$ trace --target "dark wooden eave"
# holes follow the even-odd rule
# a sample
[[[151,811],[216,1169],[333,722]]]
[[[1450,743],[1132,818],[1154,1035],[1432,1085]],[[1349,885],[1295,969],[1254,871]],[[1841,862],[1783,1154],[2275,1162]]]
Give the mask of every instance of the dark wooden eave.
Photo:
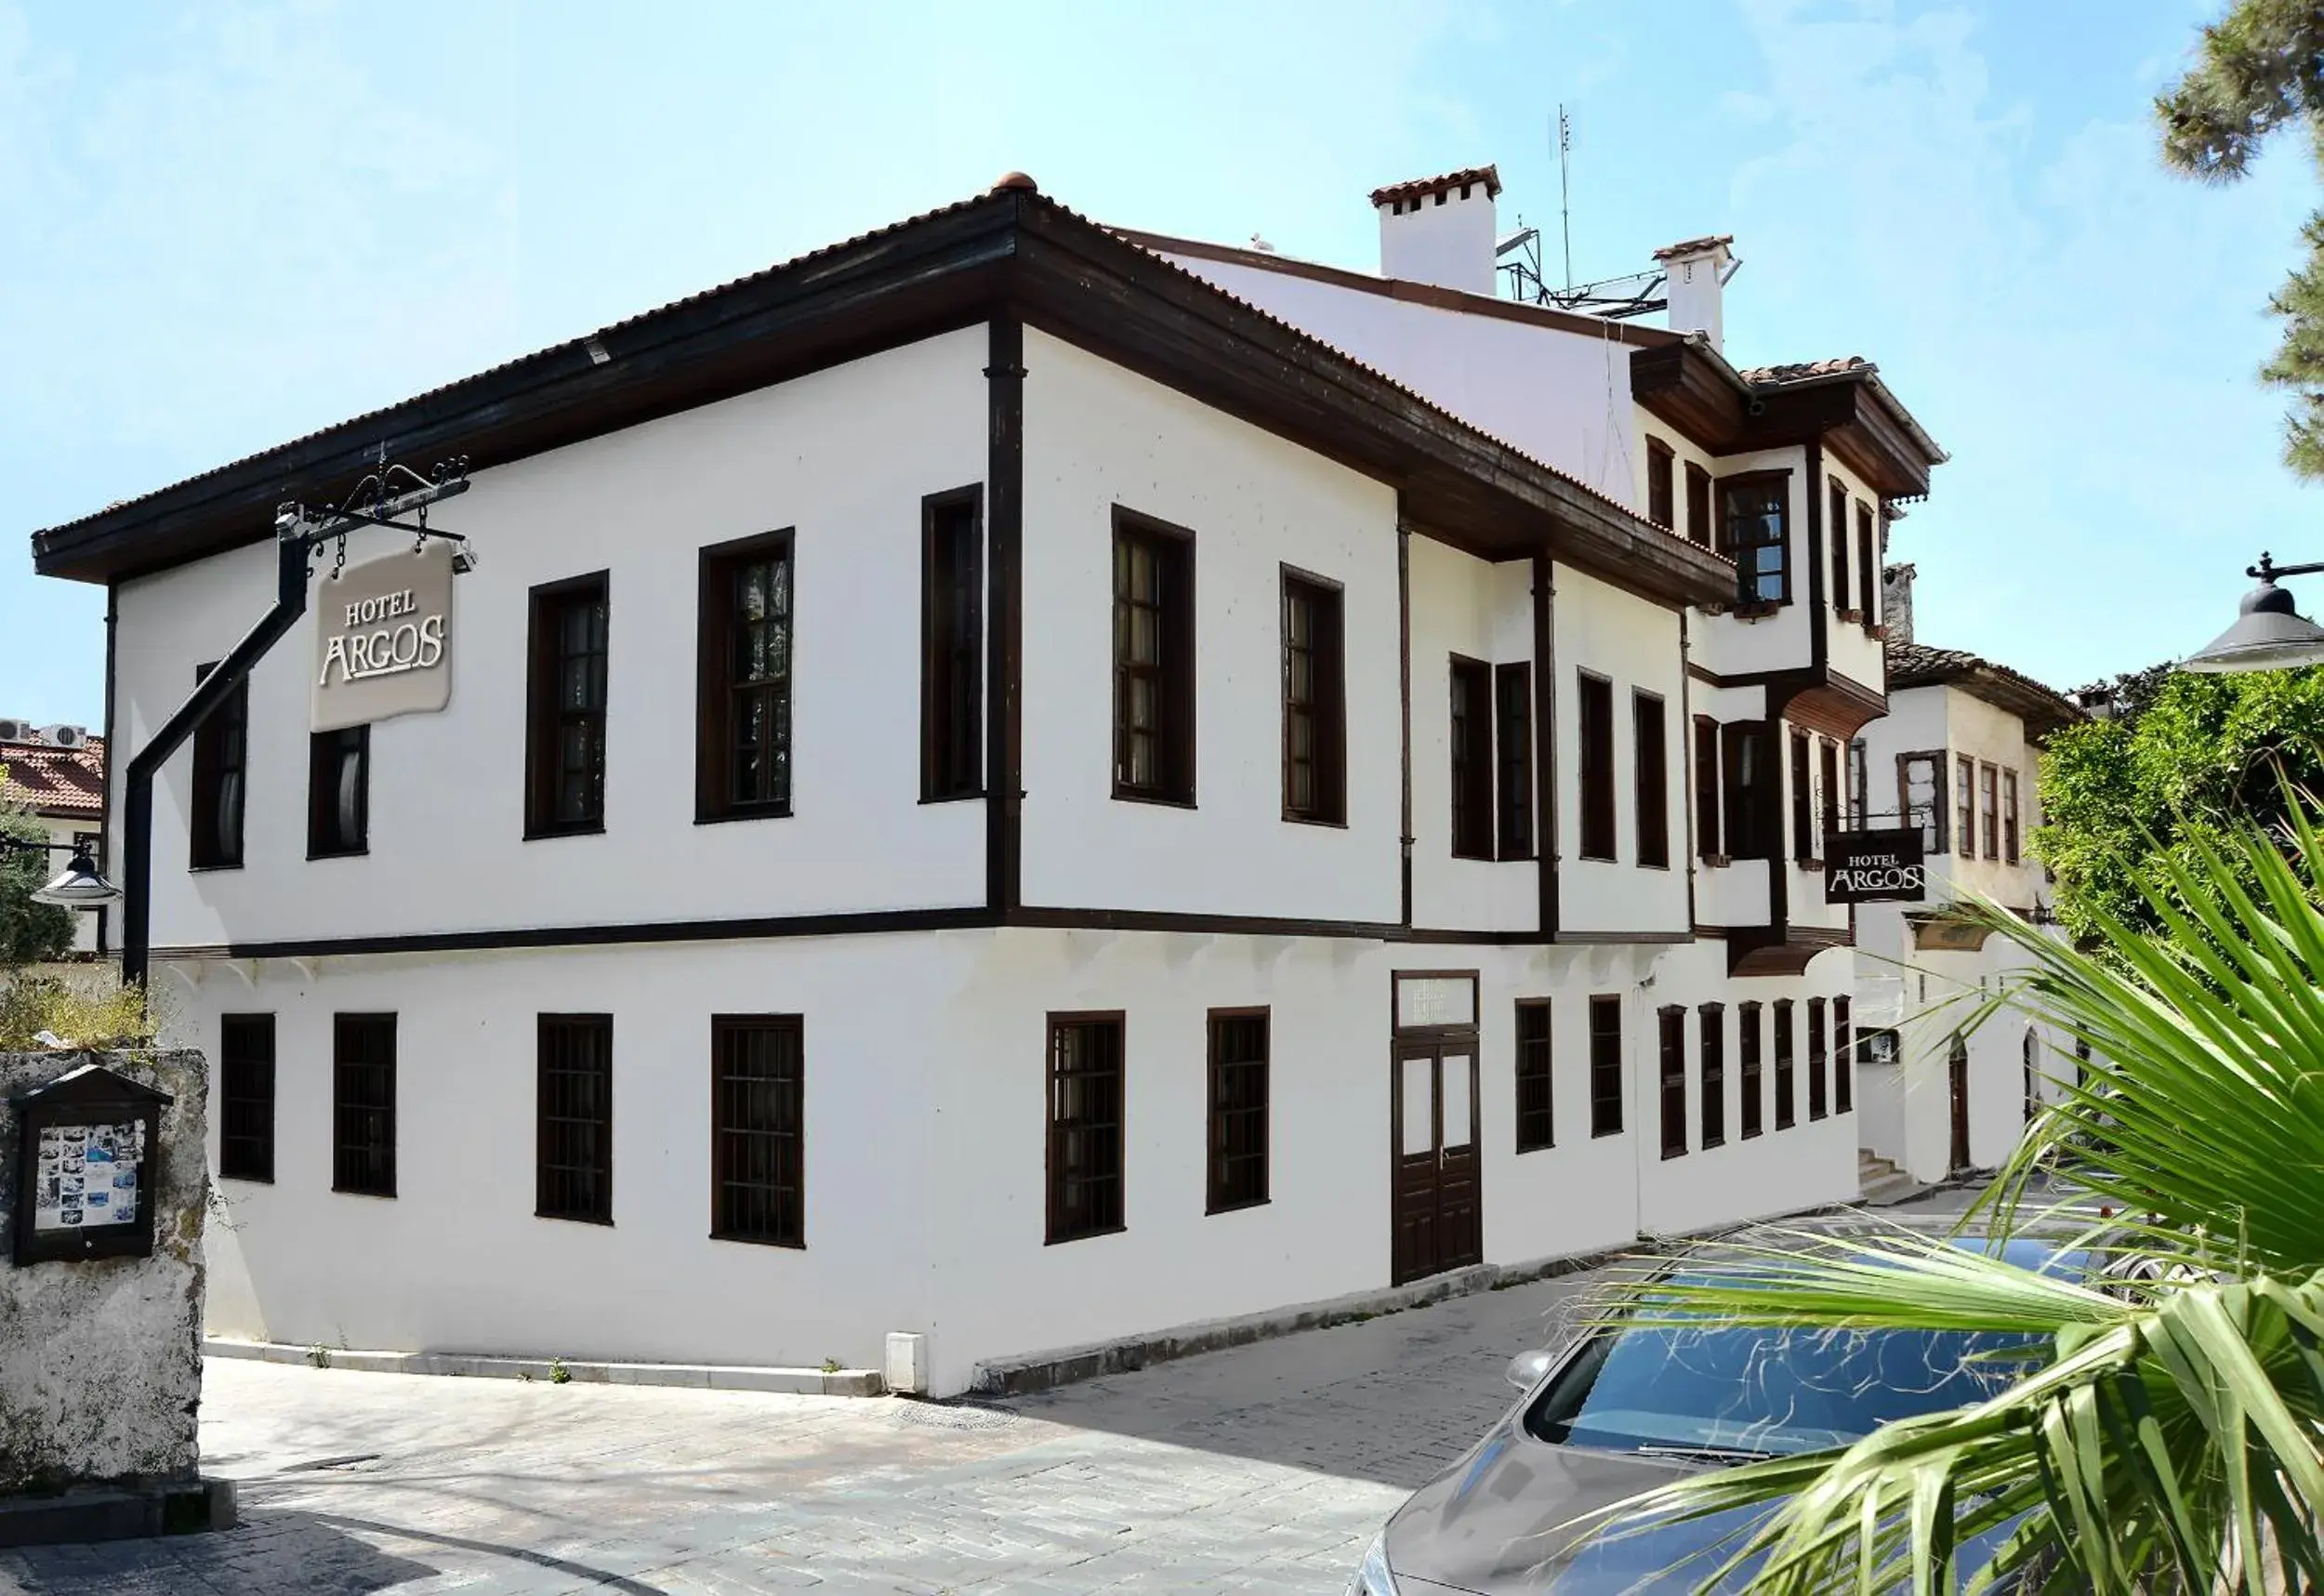
[[[32,536],[39,573],[89,581],[118,580],[269,537],[274,508],[283,500],[331,501],[353,484],[377,449],[416,466],[464,454],[478,471],[1007,313],[1398,488],[1406,521],[1487,559],[1550,556],[1665,603],[1720,607],[1733,601],[1733,565],[1443,411],[1376,371],[1036,193],[1008,189],[871,233]]]
[[[1870,367],[1837,372],[1810,380],[1754,387],[1697,340],[1637,350],[1631,357],[1633,396],[1638,403],[1713,454],[1726,455],[1821,441],[1825,449],[1885,499],[1912,498],[1928,493],[1931,468],[1942,460],[1895,414],[1877,385],[1877,373]]]

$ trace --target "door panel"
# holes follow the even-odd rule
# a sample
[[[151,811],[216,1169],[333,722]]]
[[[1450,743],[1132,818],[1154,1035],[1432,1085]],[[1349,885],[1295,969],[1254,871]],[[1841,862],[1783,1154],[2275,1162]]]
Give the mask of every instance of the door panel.
[[[1464,1046],[1460,1050],[1446,1049],[1438,1063],[1443,1134],[1438,1161],[1438,1270],[1452,1269],[1482,1261],[1480,1189],[1475,1090],[1477,1061],[1474,1052]]]
[[[1475,1052],[1472,1043],[1420,1044],[1406,1042],[1398,1048],[1394,1060],[1392,1277],[1397,1284],[1481,1260],[1481,1240]]]

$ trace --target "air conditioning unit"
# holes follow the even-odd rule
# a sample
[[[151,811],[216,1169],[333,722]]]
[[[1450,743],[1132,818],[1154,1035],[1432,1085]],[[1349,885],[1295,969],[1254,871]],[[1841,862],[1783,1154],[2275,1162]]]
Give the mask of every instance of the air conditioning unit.
[[[80,749],[87,741],[87,733],[84,728],[59,723],[42,729],[39,738],[48,745],[67,749]]]
[[[38,734],[37,728],[31,722],[21,719],[0,718],[0,742],[28,742],[35,740]]]

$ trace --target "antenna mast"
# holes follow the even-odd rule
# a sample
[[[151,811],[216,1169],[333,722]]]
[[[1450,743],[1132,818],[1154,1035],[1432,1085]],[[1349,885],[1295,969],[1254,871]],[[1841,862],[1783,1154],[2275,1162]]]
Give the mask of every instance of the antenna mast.
[[[1569,193],[1568,187],[1568,153],[1570,147],[1570,122],[1565,106],[1561,102],[1557,112],[1557,125],[1561,187],[1561,227],[1565,286],[1569,293],[1573,286],[1571,268]]]

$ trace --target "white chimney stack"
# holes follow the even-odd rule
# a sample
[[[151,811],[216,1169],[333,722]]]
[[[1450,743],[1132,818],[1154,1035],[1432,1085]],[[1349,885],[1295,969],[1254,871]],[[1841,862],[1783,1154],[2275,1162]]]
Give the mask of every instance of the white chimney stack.
[[[1380,221],[1380,275],[1490,297],[1496,289],[1498,231],[1495,201],[1501,185],[1495,167],[1488,165],[1375,190],[1370,196]]]
[[[1732,235],[1715,235],[1691,240],[1655,251],[1654,258],[1666,278],[1665,289],[1669,329],[1684,334],[1700,332],[1713,350],[1723,351],[1723,333],[1722,303],[1722,287],[1741,263],[1731,253]]]

